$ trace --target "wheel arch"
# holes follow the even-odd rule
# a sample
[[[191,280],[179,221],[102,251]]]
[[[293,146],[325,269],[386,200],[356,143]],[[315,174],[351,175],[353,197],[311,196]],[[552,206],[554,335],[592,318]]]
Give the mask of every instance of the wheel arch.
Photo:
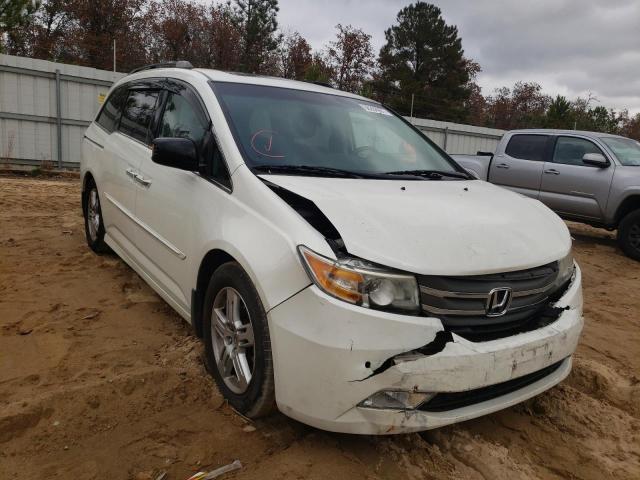
[[[191,297],[191,310],[192,326],[197,337],[202,338],[203,334],[202,324],[203,320],[203,313],[204,297],[210,280],[215,270],[225,263],[233,261],[239,263],[233,256],[224,250],[219,248],[215,248],[207,252],[204,256],[199,266],[196,281],[196,288],[192,290]]]
[[[615,223],[617,227],[624,217],[633,211],[640,209],[640,194],[636,193],[628,196],[622,202],[616,211],[615,218]]]
[[[83,175],[81,181],[81,202],[83,213],[83,215],[86,215],[86,205],[85,198],[87,186],[91,183],[95,185],[96,183],[95,179],[93,175],[90,171],[86,171]]]

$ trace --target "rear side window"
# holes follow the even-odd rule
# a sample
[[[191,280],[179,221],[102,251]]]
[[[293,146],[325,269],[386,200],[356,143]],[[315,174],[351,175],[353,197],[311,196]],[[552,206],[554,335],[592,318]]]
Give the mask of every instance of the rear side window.
[[[126,100],[119,126],[119,130],[123,133],[146,144],[148,141],[149,126],[154,114],[159,94],[159,91],[139,90],[131,90]]]
[[[588,153],[593,153],[604,154],[593,142],[585,139],[573,137],[561,137],[563,136],[557,138],[553,159],[554,163],[582,166],[586,166],[582,160],[583,156]]]
[[[108,98],[97,119],[97,123],[110,133],[115,130],[124,102],[128,92],[127,87],[120,87],[113,92]]]
[[[545,135],[527,135],[523,134],[512,136],[506,148],[505,153],[513,158],[538,161],[543,161],[545,156],[545,150],[549,136]]]

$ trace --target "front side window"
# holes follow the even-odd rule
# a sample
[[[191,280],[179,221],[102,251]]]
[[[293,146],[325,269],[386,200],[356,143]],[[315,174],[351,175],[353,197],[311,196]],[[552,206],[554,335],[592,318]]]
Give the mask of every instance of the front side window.
[[[123,133],[146,144],[148,143],[148,138],[149,126],[155,110],[159,92],[146,90],[131,90],[126,100],[119,126],[119,130]]]
[[[208,125],[206,118],[200,109],[195,109],[184,96],[174,93],[170,93],[167,99],[159,133],[159,137],[187,138],[192,139],[197,145],[201,142],[207,129]]]
[[[572,137],[564,137],[562,136],[557,138],[553,158],[554,163],[582,166],[588,166],[582,162],[583,156],[588,153],[593,153],[602,154],[601,149],[596,146],[593,142],[582,138]]]
[[[127,87],[119,87],[109,96],[97,119],[97,123],[110,133],[115,130],[125,100],[128,92]]]
[[[629,166],[640,166],[640,142],[628,138],[618,137],[602,137],[601,139],[613,152],[622,165]]]
[[[187,138],[194,141],[201,155],[206,158],[207,168],[206,176],[231,189],[230,177],[223,158],[213,136],[209,130],[209,121],[202,109],[184,95],[173,92],[169,92],[158,132],[158,137]]]
[[[549,137],[546,135],[519,134],[512,136],[504,152],[511,157],[518,159],[538,161],[544,161],[547,142]]]
[[[233,83],[219,82],[212,85],[220,101],[237,143],[249,167],[304,167],[303,174],[314,169],[337,169],[358,174],[387,175],[390,179],[399,172],[420,171],[437,171],[465,176],[449,158],[422,135],[394,114],[378,104],[361,99],[292,89]]]

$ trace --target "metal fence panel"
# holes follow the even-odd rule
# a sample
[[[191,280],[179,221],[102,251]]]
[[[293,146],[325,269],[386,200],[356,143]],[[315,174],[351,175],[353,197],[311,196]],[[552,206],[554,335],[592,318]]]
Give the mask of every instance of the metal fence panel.
[[[498,143],[505,131],[496,129],[424,119],[414,118],[409,120],[428,137],[447,152],[451,154],[475,154],[479,151],[495,151]]]
[[[39,165],[46,161],[56,166],[77,168],[80,158],[80,146],[84,130],[94,117],[100,107],[100,98],[107,93],[110,86],[124,74],[15,56],[0,55],[0,159],[8,163]]]
[[[125,74],[21,57],[0,54],[0,161],[13,164],[40,165],[44,162],[66,168],[77,168],[80,161],[80,147],[84,131],[95,116],[101,104],[100,100],[108,91],[111,84],[121,78]],[[504,131],[495,129],[423,119],[408,119],[428,137],[447,152],[453,154],[474,154],[478,151],[494,151]]]

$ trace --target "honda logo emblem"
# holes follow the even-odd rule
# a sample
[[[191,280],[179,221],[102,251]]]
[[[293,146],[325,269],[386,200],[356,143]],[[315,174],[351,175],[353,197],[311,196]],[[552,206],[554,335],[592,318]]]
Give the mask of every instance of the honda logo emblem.
[[[505,314],[509,308],[512,298],[512,290],[508,287],[499,287],[491,290],[488,295],[485,309],[487,317],[497,317]]]

